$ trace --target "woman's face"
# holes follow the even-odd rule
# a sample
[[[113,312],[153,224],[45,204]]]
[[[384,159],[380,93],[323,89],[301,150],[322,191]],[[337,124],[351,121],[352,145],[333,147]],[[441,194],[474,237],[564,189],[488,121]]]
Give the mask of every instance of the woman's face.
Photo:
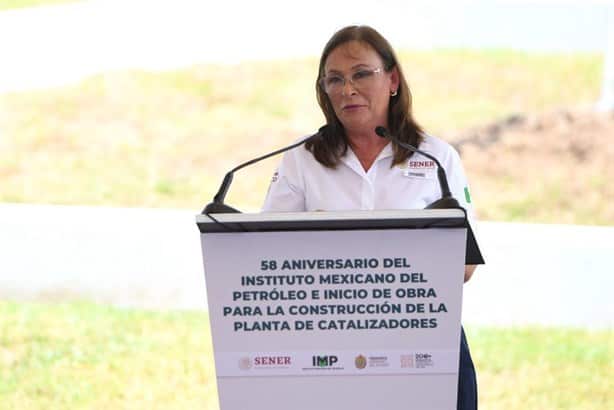
[[[387,127],[388,108],[391,92],[396,91],[399,85],[398,72],[395,68],[389,72],[385,71],[380,57],[374,49],[368,44],[356,41],[350,41],[335,48],[328,56],[325,62],[323,84],[337,117],[343,125],[348,135],[357,134],[374,133],[375,127],[381,125]],[[351,78],[355,84],[350,83]]]

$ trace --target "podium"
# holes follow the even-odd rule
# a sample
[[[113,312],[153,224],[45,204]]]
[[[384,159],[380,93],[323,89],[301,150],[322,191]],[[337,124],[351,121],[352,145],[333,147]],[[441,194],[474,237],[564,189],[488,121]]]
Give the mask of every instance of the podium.
[[[238,214],[197,215],[197,224],[200,230],[218,389],[221,410],[294,410],[456,409],[461,309],[468,225],[462,209],[419,210]]]

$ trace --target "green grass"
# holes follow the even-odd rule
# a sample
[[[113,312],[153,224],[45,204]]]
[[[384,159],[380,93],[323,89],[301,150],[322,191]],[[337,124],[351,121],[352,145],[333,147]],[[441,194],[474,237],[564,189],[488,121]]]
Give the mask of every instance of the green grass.
[[[323,120],[314,96],[315,58],[308,58],[227,65],[205,65],[177,71],[154,73],[139,71],[112,72],[89,78],[78,84],[49,90],[0,95],[0,202],[12,202],[189,208],[198,209],[213,196],[225,172],[236,164],[289,143],[319,127]],[[599,95],[602,58],[595,54],[532,54],[510,51],[438,50],[400,53],[400,58],[413,91],[416,118],[429,132],[447,138],[459,130],[496,120],[511,113],[530,113],[594,103]],[[278,158],[274,158],[238,173],[227,200],[240,209],[259,209]],[[541,208],[555,211],[537,216],[539,222],[557,222],[559,204],[552,201]],[[526,210],[522,198],[500,217],[510,219]],[[485,210],[495,208],[486,194],[477,204]],[[490,175],[471,175],[474,187]],[[524,187],[512,184],[511,189],[522,192]],[[561,211],[583,214],[573,208]],[[575,223],[588,222],[581,216]],[[601,223],[614,223],[608,218]]]
[[[550,328],[525,328],[509,329],[469,328],[467,334],[478,371],[479,381],[480,407],[487,409],[537,409],[542,410],[553,409],[606,409],[614,403],[614,381],[611,376],[614,366],[614,330],[593,331],[574,329]]]
[[[158,313],[114,308],[84,303],[54,305],[34,304],[21,304],[0,302],[0,409],[168,409],[215,408],[217,404],[210,338],[207,315],[200,313]]]
[[[59,408],[76,409],[217,409],[213,361],[207,314],[195,312],[158,312],[123,309],[85,303],[45,304],[6,302],[0,302],[0,409],[16,409],[25,410]],[[595,331],[554,328],[529,328],[507,329],[466,328],[479,376],[480,408],[515,410],[540,409],[606,409],[614,400],[614,382],[611,377],[614,360],[614,330]]]
[[[31,7],[47,5],[51,5],[63,3],[67,3],[79,1],[80,0],[0,0],[0,11],[14,9]]]

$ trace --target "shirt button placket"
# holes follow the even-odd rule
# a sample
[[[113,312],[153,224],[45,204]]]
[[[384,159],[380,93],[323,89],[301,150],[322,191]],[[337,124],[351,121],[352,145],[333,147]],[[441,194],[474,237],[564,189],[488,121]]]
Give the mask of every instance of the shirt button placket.
[[[373,210],[375,203],[375,188],[374,184],[375,176],[375,163],[367,174],[363,177],[362,196],[362,210]]]

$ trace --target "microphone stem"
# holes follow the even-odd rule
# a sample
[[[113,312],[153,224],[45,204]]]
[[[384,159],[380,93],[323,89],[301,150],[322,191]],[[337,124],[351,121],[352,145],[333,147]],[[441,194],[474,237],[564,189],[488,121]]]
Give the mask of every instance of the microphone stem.
[[[248,161],[244,163],[239,165],[228,172],[231,174],[247,166],[283,152],[294,148],[303,144],[309,139],[314,136],[309,136],[298,142],[289,146],[279,149],[275,151],[259,157]]]
[[[224,204],[225,198],[233,179],[234,173],[239,170],[250,165],[260,161],[302,145],[310,139],[323,133],[326,125],[319,129],[318,133],[305,138],[296,143],[259,157],[248,161],[237,166],[229,171],[225,176],[214,198],[212,203],[207,206],[205,210],[209,209],[213,210],[215,208],[218,213],[217,209],[232,209]]]
[[[234,173],[239,170],[252,164],[268,158],[301,145],[313,136],[310,136],[296,143],[259,157],[248,161],[237,166],[231,170],[226,174],[220,187],[217,193],[214,197],[214,203],[223,203],[233,178]]]

